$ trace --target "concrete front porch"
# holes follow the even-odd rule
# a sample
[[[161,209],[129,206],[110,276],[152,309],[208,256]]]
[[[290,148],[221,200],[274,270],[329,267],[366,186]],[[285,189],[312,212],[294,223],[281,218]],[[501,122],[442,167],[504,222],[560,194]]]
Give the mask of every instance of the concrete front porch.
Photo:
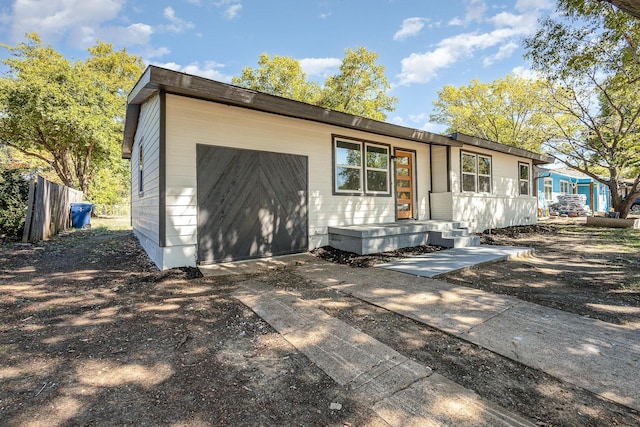
[[[476,246],[480,244],[479,236],[470,236],[467,223],[463,221],[431,220],[408,220],[391,223],[368,224],[345,226],[334,226],[328,228],[329,240],[329,245],[337,249],[363,255],[393,250],[420,245],[435,245],[453,248]]]

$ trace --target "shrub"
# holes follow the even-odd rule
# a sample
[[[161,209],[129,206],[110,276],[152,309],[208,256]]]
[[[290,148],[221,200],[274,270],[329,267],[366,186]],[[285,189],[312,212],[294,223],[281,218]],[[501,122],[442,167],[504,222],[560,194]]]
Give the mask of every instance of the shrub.
[[[24,171],[20,169],[11,169],[0,166],[0,236],[10,238],[16,238],[21,236],[24,226],[27,210],[29,183],[23,176]]]

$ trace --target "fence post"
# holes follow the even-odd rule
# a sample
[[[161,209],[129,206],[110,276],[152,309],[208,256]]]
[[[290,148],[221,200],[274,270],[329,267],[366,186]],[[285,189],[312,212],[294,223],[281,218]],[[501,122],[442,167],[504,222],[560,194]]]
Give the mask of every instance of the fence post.
[[[60,184],[55,184],[38,175],[36,184],[35,177],[30,184],[29,203],[22,241],[24,242],[29,241],[35,243],[41,240],[45,240],[61,231],[66,229],[70,225],[69,214],[69,206],[71,202],[77,202],[82,201],[83,193]]]
[[[32,177],[30,181],[29,187],[27,213],[22,238],[22,243],[25,243],[29,241],[29,236],[31,229],[31,225],[33,214],[34,207],[35,189],[35,177]]]

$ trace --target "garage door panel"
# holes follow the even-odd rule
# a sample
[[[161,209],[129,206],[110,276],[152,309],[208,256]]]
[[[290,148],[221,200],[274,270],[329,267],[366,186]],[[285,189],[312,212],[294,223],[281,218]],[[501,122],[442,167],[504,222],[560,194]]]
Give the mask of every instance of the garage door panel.
[[[199,145],[197,150],[198,156],[198,252],[199,262],[212,262],[244,259],[306,251],[308,247],[307,200],[307,158],[303,156]]]
[[[290,253],[307,244],[308,234],[306,192],[300,189],[307,187],[307,157],[288,155],[284,156],[277,154],[268,153],[261,158],[261,181],[264,187],[262,206],[271,213],[275,219],[273,226],[273,240],[272,251],[276,254]]]

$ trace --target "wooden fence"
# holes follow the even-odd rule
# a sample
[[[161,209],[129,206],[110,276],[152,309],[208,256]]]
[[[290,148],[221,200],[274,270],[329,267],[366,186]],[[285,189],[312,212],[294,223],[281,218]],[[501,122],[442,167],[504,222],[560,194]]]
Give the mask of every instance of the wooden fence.
[[[70,213],[70,204],[83,201],[83,193],[65,186],[51,182],[39,176],[38,175],[37,180],[33,179],[30,184],[29,195],[29,201],[22,241],[35,243],[42,240],[46,240],[71,226]]]

